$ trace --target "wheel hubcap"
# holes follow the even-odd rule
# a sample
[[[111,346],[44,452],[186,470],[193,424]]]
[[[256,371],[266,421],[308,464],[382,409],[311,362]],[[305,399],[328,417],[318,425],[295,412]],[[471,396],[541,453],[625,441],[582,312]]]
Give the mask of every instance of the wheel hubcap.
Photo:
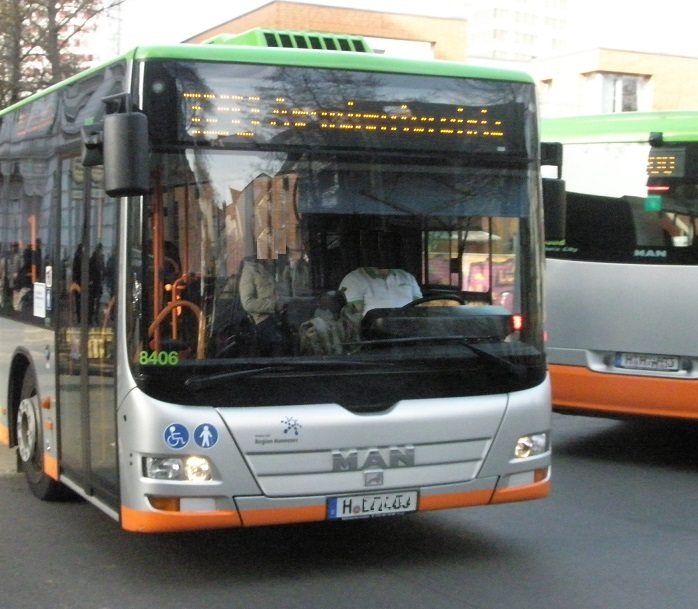
[[[33,458],[36,453],[37,430],[36,427],[37,422],[34,408],[31,399],[25,399],[20,403],[17,421],[17,430],[18,448],[20,457],[23,462],[28,462]]]

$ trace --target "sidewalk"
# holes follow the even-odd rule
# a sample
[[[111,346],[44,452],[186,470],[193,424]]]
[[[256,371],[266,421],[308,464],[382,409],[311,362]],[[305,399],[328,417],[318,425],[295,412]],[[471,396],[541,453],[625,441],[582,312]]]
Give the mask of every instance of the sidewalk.
[[[0,476],[16,473],[16,449],[14,448],[10,449],[4,445],[0,445]]]

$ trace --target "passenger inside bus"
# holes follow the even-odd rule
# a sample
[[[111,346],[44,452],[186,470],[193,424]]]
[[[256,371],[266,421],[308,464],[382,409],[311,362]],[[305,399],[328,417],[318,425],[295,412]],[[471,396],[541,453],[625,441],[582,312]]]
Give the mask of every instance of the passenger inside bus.
[[[276,270],[275,275],[278,285],[281,297],[297,297],[308,296],[312,294],[310,275],[310,266],[306,257],[300,250],[290,249],[288,254],[279,254],[276,263]]]
[[[282,316],[284,307],[276,285],[273,260],[258,260],[254,257],[249,257],[244,260],[240,276],[239,291],[242,306],[253,322],[255,333],[254,342],[259,355],[268,356],[281,355],[286,351],[288,340],[283,328]]]

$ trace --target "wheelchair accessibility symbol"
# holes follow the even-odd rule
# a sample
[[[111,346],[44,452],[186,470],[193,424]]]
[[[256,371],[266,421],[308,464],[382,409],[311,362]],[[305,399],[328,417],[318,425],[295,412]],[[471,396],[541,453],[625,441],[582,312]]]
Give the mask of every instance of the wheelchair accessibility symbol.
[[[177,423],[173,423],[166,428],[164,434],[164,440],[168,447],[175,449],[182,449],[189,443],[189,432],[184,425]]]

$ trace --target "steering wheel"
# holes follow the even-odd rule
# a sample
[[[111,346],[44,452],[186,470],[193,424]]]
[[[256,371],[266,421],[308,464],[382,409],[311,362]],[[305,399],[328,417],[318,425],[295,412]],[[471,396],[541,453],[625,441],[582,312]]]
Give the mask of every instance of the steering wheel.
[[[462,296],[454,293],[446,293],[442,294],[431,294],[414,300],[406,304],[401,308],[410,308],[437,301],[450,301],[456,303],[448,306],[464,305],[466,302]]]

